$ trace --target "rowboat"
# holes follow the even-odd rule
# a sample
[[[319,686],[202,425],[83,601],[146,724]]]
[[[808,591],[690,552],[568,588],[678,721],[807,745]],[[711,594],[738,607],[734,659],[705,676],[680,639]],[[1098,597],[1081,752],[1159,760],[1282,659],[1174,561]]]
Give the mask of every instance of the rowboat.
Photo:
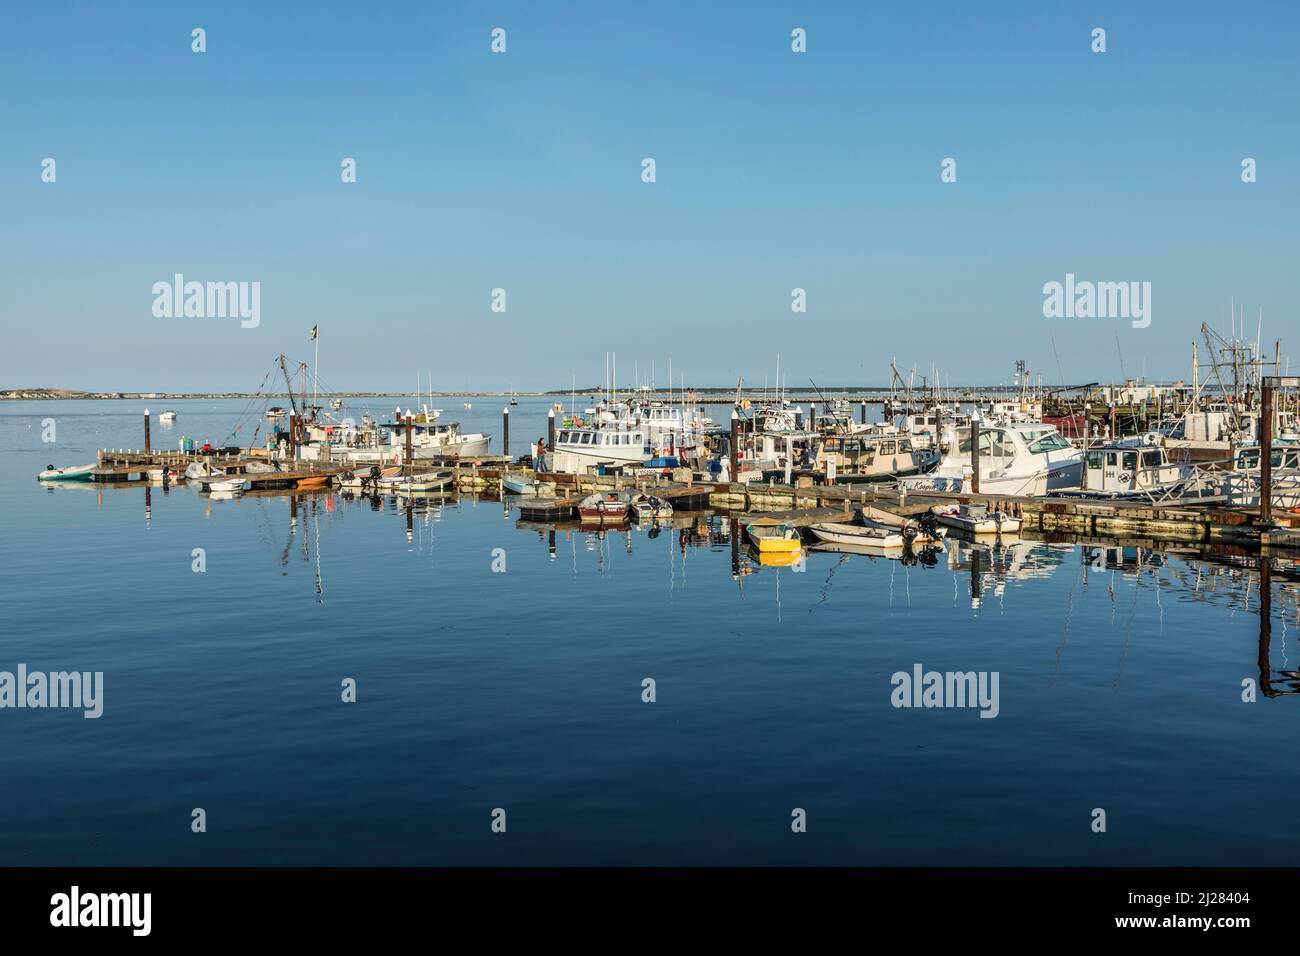
[[[251,488],[251,483],[242,478],[232,477],[212,480],[205,483],[206,490],[212,493],[225,494],[240,494]]]
[[[174,468],[168,467],[152,468],[147,471],[147,475],[150,481],[156,483],[167,483],[174,484],[184,480],[184,475]]]
[[[443,472],[432,472],[390,480],[381,481],[380,486],[385,490],[407,495],[437,491],[442,490],[454,480],[454,474],[448,470]]]
[[[331,479],[330,475],[320,474],[322,475],[312,475],[298,479],[296,483],[296,488],[302,490],[320,489],[328,486]]]
[[[530,497],[549,497],[553,495],[556,487],[554,483],[541,481],[525,473],[516,473],[512,474],[506,474],[501,478],[504,494]]]
[[[582,499],[578,506],[579,515],[583,520],[614,524],[622,523],[627,520],[630,500],[630,495],[626,492],[612,491],[594,493]]]
[[[746,525],[746,532],[760,553],[769,552],[789,552],[798,551],[802,545],[798,528],[789,527],[775,519],[758,519]]]
[[[38,480],[45,481],[88,481],[93,480],[93,470],[97,466],[93,463],[87,465],[64,468],[57,468],[50,464],[45,470],[38,474]]]
[[[366,486],[372,486],[377,490],[376,478],[380,481],[400,476],[402,472],[402,466],[394,465],[379,470],[372,478],[372,472],[357,471],[353,472],[345,472],[337,478],[341,489],[354,491],[361,490]]]
[[[937,505],[930,509],[941,524],[975,534],[1018,533],[1022,521],[1001,511],[989,511],[985,506],[971,505]]]
[[[836,523],[822,523],[809,526],[809,531],[820,541],[834,544],[872,547],[877,548],[903,548],[904,538],[902,531],[878,525],[863,525]]]
[[[918,520],[911,519],[869,506],[864,506],[859,513],[865,526],[875,526],[896,531],[902,535],[905,540],[910,540],[917,544],[930,545],[937,543],[947,533],[939,525],[935,516],[926,511]]]
[[[634,497],[631,504],[633,515],[637,522],[671,518],[673,514],[673,509],[670,503],[653,495],[641,494]]]

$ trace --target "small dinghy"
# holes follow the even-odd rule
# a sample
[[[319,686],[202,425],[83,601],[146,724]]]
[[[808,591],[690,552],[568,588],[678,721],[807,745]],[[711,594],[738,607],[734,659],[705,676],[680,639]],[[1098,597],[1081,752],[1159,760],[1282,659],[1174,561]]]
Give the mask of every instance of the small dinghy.
[[[915,520],[873,507],[867,506],[860,509],[860,515],[864,526],[885,528],[900,533],[904,540],[924,546],[938,543],[947,533],[932,513],[924,512]]]
[[[206,491],[216,494],[227,494],[238,495],[251,488],[251,483],[239,477],[223,477],[205,482]]]
[[[45,481],[88,481],[93,480],[93,471],[97,465],[93,464],[64,468],[58,468],[48,464],[47,469],[38,474],[38,480]]]
[[[633,497],[631,505],[634,518],[639,522],[671,518],[673,514],[673,508],[668,502],[653,495],[641,494]]]
[[[801,538],[798,529],[787,525],[775,519],[758,519],[746,525],[746,532],[760,554],[768,552],[791,552],[799,550],[801,546]]]
[[[443,490],[453,481],[454,475],[450,470],[445,472],[431,472],[405,477],[401,477],[395,480],[381,480],[380,485],[384,490],[393,491],[400,495],[408,495],[421,494]]]
[[[552,482],[541,481],[532,476],[525,473],[504,474],[501,480],[504,494],[525,497],[553,497],[557,486]]]
[[[368,472],[364,471],[345,472],[338,477],[339,486],[345,490],[358,491],[367,489],[378,490],[379,484],[387,479],[391,479],[401,475],[402,471],[401,466],[394,465],[381,469],[377,466],[373,466]]]
[[[584,521],[606,524],[620,524],[627,520],[629,510],[630,496],[627,492],[612,491],[594,493],[582,499],[578,506],[579,517]]]
[[[184,474],[172,467],[161,467],[147,470],[147,475],[150,481],[154,483],[160,483],[175,484],[184,480]]]
[[[863,525],[836,523],[822,523],[809,526],[809,531],[820,541],[833,544],[882,548],[902,548],[905,542],[902,531],[879,525]]]
[[[1019,532],[1022,521],[1001,511],[991,511],[984,505],[936,505],[931,510],[939,522],[946,526],[976,534],[998,534]]]

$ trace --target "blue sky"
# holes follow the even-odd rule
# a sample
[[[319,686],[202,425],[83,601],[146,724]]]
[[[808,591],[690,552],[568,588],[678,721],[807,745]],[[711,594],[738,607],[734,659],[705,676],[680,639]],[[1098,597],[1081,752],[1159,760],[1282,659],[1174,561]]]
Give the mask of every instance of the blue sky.
[[[400,389],[431,370],[436,388],[542,388],[599,382],[606,350],[618,352],[621,382],[653,363],[662,386],[669,358],[691,385],[762,384],[780,357],[790,384],[887,383],[889,360],[958,382],[1003,383],[1020,357],[1049,384],[1118,379],[1122,374],[1185,378],[1200,322],[1224,325],[1232,296],[1300,361],[1295,239],[1300,216],[1300,88],[1294,52],[1300,13],[1293,3],[1022,3],[183,3],[50,3],[9,6],[0,16],[0,323],[0,386],[186,390],[255,387],[277,353],[310,360],[309,327],[321,324],[321,378],[336,388]],[[1134,330],[1125,319],[1044,319],[1042,286],[1070,272],[1085,280],[1152,282],[1152,325]],[[188,280],[261,282],[261,325],[250,330],[229,319],[155,319],[150,287],[180,271]],[[507,53],[490,53],[491,28],[507,30]],[[807,29],[808,53],[790,52],[792,28]],[[357,159],[358,183],[340,182],[342,158]],[[940,183],[942,158],[957,159],[957,183]],[[1255,157],[1259,182],[1242,184],[1240,162]],[[57,159],[57,183],[40,182],[42,158]],[[790,312],[793,287],[807,289],[808,312]],[[207,53],[191,53],[191,28],[207,30]],[[1107,29],[1107,53],[1090,52],[1090,31]],[[657,183],[641,182],[641,159],[656,159]],[[490,292],[506,289],[507,313],[490,312]]]

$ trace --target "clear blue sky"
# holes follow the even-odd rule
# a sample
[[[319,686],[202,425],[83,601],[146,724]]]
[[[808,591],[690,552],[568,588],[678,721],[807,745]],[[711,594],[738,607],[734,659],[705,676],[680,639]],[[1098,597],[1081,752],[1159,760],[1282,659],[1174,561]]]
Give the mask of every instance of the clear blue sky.
[[[9,4],[0,18],[0,387],[211,389],[254,387],[278,351],[310,360],[309,327],[322,326],[321,378],[337,388],[402,389],[430,370],[438,388],[542,388],[599,382],[606,350],[617,350],[621,382],[654,363],[662,386],[670,356],[691,385],[761,384],[780,358],[790,384],[887,383],[887,365],[939,367],[950,382],[1002,383],[1019,357],[1051,383],[1118,379],[1117,333],[1129,375],[1185,377],[1199,323],[1223,324],[1232,296],[1300,361],[1296,281],[1300,170],[1299,12],[1296,3],[678,3],[552,2],[73,3]],[[1152,325],[1141,331],[1114,319],[1044,319],[1042,285],[1070,272],[1087,279],[1152,281]],[[189,279],[262,282],[262,325],[244,330],[233,319],[154,319],[150,287],[179,271]],[[807,289],[808,313],[790,313],[790,289]],[[490,53],[490,29],[506,28],[508,53]],[[357,159],[358,183],[340,183],[341,158]],[[958,182],[939,182],[942,158],[957,158]],[[492,288],[507,289],[508,313],[489,311]],[[808,53],[791,53],[790,30],[807,29]],[[1244,156],[1258,160],[1258,183],[1240,182]],[[190,30],[206,28],[208,53],[192,54]],[[1106,28],[1108,52],[1090,52],[1090,30]],[[42,158],[56,158],[58,183],[40,182]],[[656,158],[658,182],[640,182],[644,156]]]

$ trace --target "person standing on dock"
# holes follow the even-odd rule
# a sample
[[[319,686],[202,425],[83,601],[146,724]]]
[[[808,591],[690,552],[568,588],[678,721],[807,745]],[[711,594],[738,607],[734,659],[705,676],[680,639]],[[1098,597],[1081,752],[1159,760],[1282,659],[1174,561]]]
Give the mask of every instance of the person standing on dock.
[[[545,470],[545,460],[546,444],[544,438],[539,438],[536,444],[535,467],[535,471],[542,472]]]

